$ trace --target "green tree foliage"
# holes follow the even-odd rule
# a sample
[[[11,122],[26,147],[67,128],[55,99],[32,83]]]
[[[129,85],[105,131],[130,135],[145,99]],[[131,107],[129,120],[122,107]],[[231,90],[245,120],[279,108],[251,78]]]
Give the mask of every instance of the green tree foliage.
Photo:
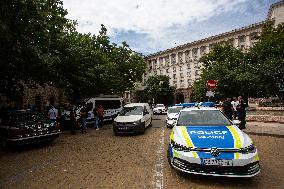
[[[64,17],[67,13],[62,6],[62,2],[57,0],[48,1],[38,0],[4,0],[0,2],[0,10],[1,14],[0,21],[0,79],[0,84],[1,92],[9,95],[17,93],[21,91],[21,83],[18,81],[23,81],[26,83],[31,83],[36,82],[41,84],[46,82],[50,76],[50,65],[59,61],[58,57],[56,56],[57,46],[57,41],[61,38],[64,31],[69,31],[73,25],[72,21],[69,20]]]
[[[195,101],[200,99],[202,97],[204,98],[207,90],[206,87],[206,82],[211,79],[218,80],[218,86],[215,92],[216,98],[224,98],[227,96],[233,96],[247,92],[247,87],[251,82],[251,77],[248,76],[246,71],[248,66],[245,60],[245,55],[239,50],[234,48],[228,44],[223,45],[219,45],[215,46],[211,52],[200,59],[204,66],[203,71],[202,69],[201,79],[195,82],[193,86],[193,98]]]
[[[146,98],[145,101],[151,102],[156,104],[161,103],[168,105],[173,103],[174,98],[175,88],[169,85],[169,77],[164,75],[153,75],[155,76],[150,76],[146,82],[145,97]],[[153,101],[154,99],[154,103]]]
[[[243,52],[233,47],[228,44],[215,46],[211,52],[203,56],[199,61],[203,63],[204,67],[202,71],[201,78],[194,83],[193,88],[193,100],[199,100],[202,96],[204,99],[206,90],[206,80],[214,79],[218,81],[217,88],[215,92],[215,97],[218,99],[240,95],[259,97],[275,95],[279,92],[280,86],[284,81],[284,65],[283,61],[284,43],[284,34],[283,25],[278,25],[278,28],[273,28],[271,23],[269,23],[264,25],[263,30],[258,42],[247,52]]]
[[[284,25],[281,24],[274,28],[272,22],[268,22],[268,23],[264,25],[261,35],[258,42],[251,48],[248,54],[248,60],[252,66],[252,70],[259,76],[258,85],[258,89],[259,95],[266,96],[270,96],[279,93],[280,88],[284,83]]]
[[[15,94],[21,94],[22,84],[47,84],[62,88],[71,96],[89,96],[102,93],[107,94],[119,94],[126,90],[133,88],[135,82],[140,81],[146,66],[143,58],[131,50],[128,45],[124,42],[119,46],[111,43],[107,34],[107,29],[102,25],[101,30],[98,35],[82,34],[76,31],[76,23],[66,18],[67,12],[63,7],[62,1],[58,0],[5,0],[0,2],[1,17],[0,20],[0,80],[0,92],[8,95]]]

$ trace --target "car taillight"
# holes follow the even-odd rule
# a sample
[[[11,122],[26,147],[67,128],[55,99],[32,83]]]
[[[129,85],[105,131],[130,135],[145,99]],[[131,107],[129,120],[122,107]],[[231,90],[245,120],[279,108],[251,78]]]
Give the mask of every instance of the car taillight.
[[[14,137],[17,136],[25,135],[26,133],[26,129],[24,128],[14,128],[16,129],[12,129],[10,132],[10,136]]]
[[[56,122],[54,126],[55,128],[56,129],[60,129],[61,127],[61,126],[57,121],[57,124]]]

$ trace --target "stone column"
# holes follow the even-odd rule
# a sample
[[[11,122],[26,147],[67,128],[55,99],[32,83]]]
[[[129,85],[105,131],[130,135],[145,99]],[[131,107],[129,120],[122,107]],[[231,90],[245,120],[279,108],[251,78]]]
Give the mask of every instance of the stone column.
[[[236,49],[237,48],[239,44],[238,43],[238,37],[234,37],[234,40],[233,45]]]
[[[245,39],[245,44],[246,48],[247,48],[251,47],[250,36],[249,34],[246,34]]]

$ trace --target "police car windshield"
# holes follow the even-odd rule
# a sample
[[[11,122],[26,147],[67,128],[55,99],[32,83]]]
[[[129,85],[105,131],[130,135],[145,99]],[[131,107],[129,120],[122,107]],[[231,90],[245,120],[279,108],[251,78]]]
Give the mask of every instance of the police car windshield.
[[[232,123],[218,110],[193,110],[191,111],[182,111],[178,119],[177,126],[186,126],[190,125],[197,126],[218,126],[231,125]]]
[[[168,113],[179,113],[179,111],[183,108],[181,107],[177,107],[173,108],[170,108],[168,109]]]
[[[121,112],[120,115],[121,116],[137,115],[142,115],[143,113],[143,107],[141,106],[136,106],[132,107],[124,107]]]

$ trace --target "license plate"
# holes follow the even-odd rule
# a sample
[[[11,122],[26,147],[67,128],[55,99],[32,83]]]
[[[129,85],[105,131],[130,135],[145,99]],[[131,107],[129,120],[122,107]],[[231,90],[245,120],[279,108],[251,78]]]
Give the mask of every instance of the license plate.
[[[210,165],[225,166],[232,166],[233,164],[232,160],[227,160],[211,159],[203,159],[203,164],[206,165]]]
[[[128,130],[128,127],[119,127],[120,130]]]

